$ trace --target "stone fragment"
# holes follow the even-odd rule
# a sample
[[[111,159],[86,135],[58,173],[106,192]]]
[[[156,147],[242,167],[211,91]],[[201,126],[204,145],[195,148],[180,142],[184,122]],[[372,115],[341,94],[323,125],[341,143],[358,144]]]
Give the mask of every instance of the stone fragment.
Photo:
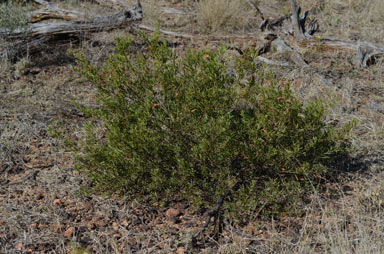
[[[65,235],[63,236],[69,237],[67,238],[72,237],[73,233],[75,232],[75,228],[73,227],[69,227],[63,234]]]
[[[166,211],[166,216],[169,218],[174,217],[178,217],[176,216],[180,215],[180,211],[178,209],[170,208]]]

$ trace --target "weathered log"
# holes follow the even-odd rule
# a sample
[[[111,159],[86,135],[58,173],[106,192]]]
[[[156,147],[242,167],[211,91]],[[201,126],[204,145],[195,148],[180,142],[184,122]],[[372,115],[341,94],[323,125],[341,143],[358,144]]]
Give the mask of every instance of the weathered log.
[[[289,15],[285,15],[276,19],[271,19],[269,18],[265,19],[262,17],[263,20],[262,21],[259,27],[263,33],[266,29],[269,30],[274,31],[276,27],[282,26],[283,22],[288,19],[289,19]]]
[[[40,9],[35,11],[31,13],[29,20],[30,23],[34,23],[49,19],[60,19],[68,21],[73,21],[88,20],[95,17],[81,12],[70,10],[59,8],[57,6],[50,2],[48,2],[44,0],[34,0],[36,3],[45,7],[44,9]]]
[[[27,32],[21,30],[9,31],[5,29],[0,30],[0,36],[7,39],[12,38],[32,37],[37,36],[45,36],[61,34],[77,34],[87,32],[104,31],[114,29],[125,26],[130,22],[140,20],[142,19],[142,9],[140,4],[125,9],[118,13],[114,15],[105,17],[100,17],[94,18],[89,21],[69,21],[65,22],[49,23],[34,23],[29,25]]]
[[[188,13],[181,10],[180,10],[173,8],[169,8],[163,7],[161,10],[162,12],[167,14],[182,15],[187,15]]]
[[[292,67],[292,65],[291,64],[287,62],[283,62],[275,61],[265,58],[261,56],[258,56],[257,59],[258,60],[265,63],[269,65],[273,65],[285,67]]]
[[[290,55],[292,61],[298,66],[302,68],[309,68],[309,66],[303,59],[298,52],[293,49],[281,38],[277,39],[272,42],[275,48],[280,52],[288,52]]]
[[[48,11],[47,16],[55,16],[61,19],[68,20],[73,18],[80,19],[80,21],[66,21],[54,23],[31,23],[25,28],[12,31],[6,28],[0,29],[0,36],[8,43],[2,43],[0,51],[0,59],[6,57],[12,60],[17,56],[36,51],[42,47],[43,42],[49,41],[54,35],[74,35],[76,36],[85,32],[97,32],[110,30],[125,26],[131,22],[142,19],[142,8],[140,2],[136,5],[129,8],[126,8],[114,15],[103,17],[93,17],[88,20],[82,20],[86,15],[80,12],[71,11],[58,8],[51,3],[44,0],[33,0],[39,4],[45,6],[45,11]]]
[[[312,68],[301,56],[297,51],[293,49],[285,42],[283,38],[279,37],[278,39],[272,42],[278,51],[283,52],[288,52],[290,55],[291,60],[298,66],[315,77],[317,80],[326,85],[330,87],[333,85],[332,82],[314,70]]]
[[[32,13],[31,17],[29,18],[29,22],[31,23],[35,23],[50,19],[59,19],[67,21],[86,20],[88,20],[95,17],[93,16],[79,12],[72,11],[63,9],[42,9]]]

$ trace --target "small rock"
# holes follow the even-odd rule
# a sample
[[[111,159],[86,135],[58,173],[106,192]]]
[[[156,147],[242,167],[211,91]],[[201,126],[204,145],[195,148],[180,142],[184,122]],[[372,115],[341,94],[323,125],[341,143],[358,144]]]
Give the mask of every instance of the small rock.
[[[92,230],[96,228],[95,224],[91,222],[88,222],[87,221],[86,226],[89,230]]]
[[[178,254],[184,254],[185,250],[184,252],[184,248],[180,247],[179,247],[176,252]]]
[[[180,213],[180,211],[178,209],[170,208],[166,211],[166,216],[169,218],[173,217],[177,217]]]
[[[115,221],[114,223],[113,221],[112,228],[117,231],[118,229],[118,225]]]
[[[129,223],[128,224],[127,220],[123,220],[121,224],[125,226],[126,227],[128,227]]]
[[[50,227],[52,231],[57,232],[61,232],[62,228],[62,226],[58,224],[51,224]]]
[[[22,250],[23,246],[23,244],[21,243],[17,243],[16,245],[16,249],[20,251]]]
[[[60,199],[54,199],[53,204],[58,205],[62,202],[61,201]]]
[[[84,209],[88,211],[89,210],[92,208],[92,203],[90,202],[86,202],[84,205]]]
[[[73,227],[68,228],[64,233],[63,232],[64,236],[68,237],[72,237],[73,233],[75,232],[75,228]]]
[[[41,229],[49,228],[48,227],[48,225],[44,224],[38,224],[38,228]]]

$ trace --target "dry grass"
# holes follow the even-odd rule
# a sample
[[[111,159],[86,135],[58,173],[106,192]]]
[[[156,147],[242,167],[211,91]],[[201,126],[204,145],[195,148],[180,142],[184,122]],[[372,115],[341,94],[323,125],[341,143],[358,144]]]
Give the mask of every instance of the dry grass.
[[[233,1],[229,0],[202,0],[198,2],[196,7],[198,23],[199,23],[203,32],[219,32],[221,31],[232,32],[236,30],[242,30],[248,26],[250,21],[255,13],[255,11],[250,3],[250,1],[242,0]]]
[[[325,0],[317,2],[322,3],[322,11],[315,16],[320,20],[322,32],[327,35],[337,36],[352,39],[359,39],[374,42],[376,43],[381,42],[384,35],[384,1],[380,0],[374,0],[370,1],[362,0]],[[303,3],[309,5],[313,5],[313,1],[308,1],[308,3]]]
[[[12,68],[12,65],[8,58],[5,53],[5,55],[0,61],[0,76],[2,80],[7,78],[8,77],[10,72]]]

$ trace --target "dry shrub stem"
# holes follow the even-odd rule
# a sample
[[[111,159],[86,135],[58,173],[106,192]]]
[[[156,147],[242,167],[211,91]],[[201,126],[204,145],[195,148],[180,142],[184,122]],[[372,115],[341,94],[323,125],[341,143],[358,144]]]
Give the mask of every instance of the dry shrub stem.
[[[214,235],[215,235],[219,234],[222,227],[222,223],[224,223],[225,222],[220,220],[220,215],[222,206],[226,198],[228,198],[235,192],[240,189],[241,186],[245,183],[243,179],[242,179],[236,183],[232,188],[226,190],[224,194],[223,194],[217,199],[215,207],[210,211],[208,213],[206,219],[206,221],[199,231],[194,234],[191,239],[191,243],[192,247],[196,247],[197,241],[197,237],[202,234],[209,225],[211,222],[211,219],[214,218],[213,222],[212,223],[214,226],[214,231],[213,229]],[[220,230],[217,230],[217,226],[218,228]]]

